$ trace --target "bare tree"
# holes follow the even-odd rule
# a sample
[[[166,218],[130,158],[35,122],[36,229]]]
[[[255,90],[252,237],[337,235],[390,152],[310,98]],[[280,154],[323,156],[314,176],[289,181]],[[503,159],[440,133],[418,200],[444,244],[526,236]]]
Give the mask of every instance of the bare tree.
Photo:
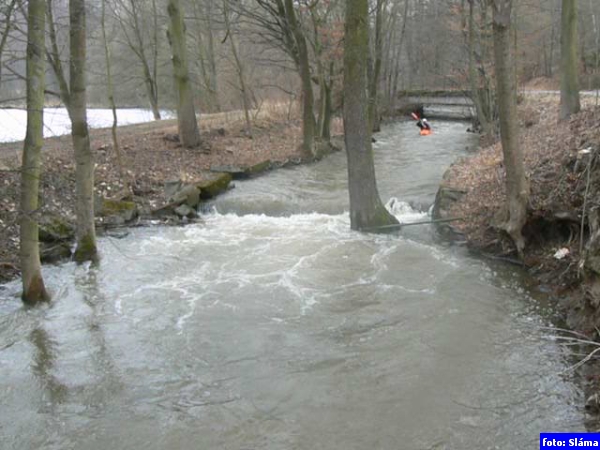
[[[579,112],[580,106],[578,79],[577,33],[577,0],[562,0],[561,25],[561,88],[560,111],[559,116],[562,121],[567,118],[572,114]]]
[[[8,37],[11,30],[12,24],[12,18],[13,12],[17,3],[17,0],[11,0],[6,6],[2,13],[4,17],[4,27],[0,33],[0,85],[1,87],[2,75],[2,66],[1,61],[8,41]]]
[[[489,116],[490,108],[483,108],[486,103],[486,98],[490,98],[488,90],[480,88],[481,71],[478,72],[475,61],[475,40],[476,36],[475,23],[475,0],[467,0],[469,4],[467,42],[468,40],[469,79],[471,90],[471,98],[475,106],[478,122],[484,135],[492,135],[492,123],[493,117]]]
[[[402,50],[404,46],[410,5],[410,0],[404,0],[404,7],[401,16],[398,11],[400,3],[395,3],[390,14],[389,25],[389,35],[387,40],[387,50],[385,54],[390,55],[383,61],[387,63],[384,66],[384,78],[386,82],[386,87],[385,91],[387,96],[386,101],[388,110],[393,105],[399,86],[400,71]],[[397,22],[400,15],[402,18],[402,24],[399,28]]]
[[[168,34],[168,38],[172,51],[172,59],[175,84],[178,97],[177,110],[179,135],[182,145],[189,148],[197,147],[200,143],[200,135],[198,127],[198,122],[195,111],[193,90],[189,78],[189,73],[187,61],[186,36],[186,32],[180,5],[179,0],[169,0],[167,9],[170,20]]]
[[[202,2],[196,1],[192,1],[192,8],[194,16],[195,43],[193,47],[196,51],[195,66],[201,71],[201,83],[204,89],[203,94],[203,100],[209,112],[217,112],[221,111],[221,104],[218,86],[219,82],[217,74],[216,51],[215,38],[216,30],[214,22],[214,0],[206,0]]]
[[[113,144],[113,148],[116,157],[120,180],[125,186],[126,190],[129,190],[129,186],[125,177],[122,154],[117,135],[117,124],[118,126],[117,111],[114,95],[114,91],[111,56],[109,44],[106,32],[106,6],[107,0],[102,0],[101,11],[101,27],[106,69],[107,94],[109,105],[112,111],[113,122],[111,128],[111,133]]]
[[[39,183],[41,160],[41,150],[43,143],[43,119],[45,76],[45,4],[44,0],[29,0],[28,7],[27,80],[27,128],[23,151],[21,181],[20,253],[23,289],[22,298],[24,302],[32,304],[49,300],[42,276],[39,249],[38,224],[35,217],[38,209]]]
[[[87,99],[86,88],[86,27],[85,0],[69,0],[70,44],[70,111],[72,126],[71,132],[76,162],[76,236],[77,242],[74,257],[77,262],[94,261],[98,259],[94,219],[94,162],[90,144],[86,106]]]
[[[305,33],[296,13],[296,5],[293,0],[256,0],[257,9],[247,8],[239,8],[240,12],[259,28],[264,36],[263,40],[268,41],[272,45],[281,49],[292,59],[300,77],[302,92],[303,139],[302,150],[306,158],[312,158],[316,155],[314,146],[316,125],[314,113],[314,95],[312,85],[310,58]]]
[[[246,126],[246,132],[251,138],[252,134],[252,123],[250,119],[250,102],[249,102],[247,85],[244,70],[244,65],[241,60],[238,50],[234,34],[233,36],[230,20],[230,12],[228,0],[223,0],[223,15],[225,26],[226,35],[225,39],[229,39],[232,54],[234,58],[235,65],[240,87],[240,91],[242,98],[242,103],[244,111]]]
[[[62,62],[58,41],[58,35],[54,18],[53,5],[53,0],[47,0],[46,5],[47,9],[46,9],[48,24],[48,31],[50,43],[50,48],[46,51],[47,57],[59,86],[60,97],[68,112],[72,121],[71,100],[71,95],[68,81]]]
[[[371,76],[369,82],[369,115],[371,126],[373,131],[380,131],[381,126],[380,121],[378,102],[379,84],[380,80],[383,52],[383,10],[387,0],[376,0],[375,11],[375,26],[374,33],[373,58]]]
[[[312,47],[314,63],[312,73],[316,72],[312,80],[319,86],[319,96],[317,108],[318,116],[316,133],[317,137],[325,141],[329,141],[331,137],[331,123],[333,116],[333,93],[336,75],[341,70],[337,68],[341,65],[341,41],[343,37],[343,18],[338,18],[341,9],[337,1],[322,1],[316,0],[309,4],[308,9],[312,25],[312,35],[307,32],[307,37]]]
[[[155,120],[161,119],[159,104],[158,79],[158,54],[159,42],[158,35],[159,31],[158,22],[158,13],[156,4],[156,0],[151,0],[151,22],[149,34],[150,44],[148,41],[142,20],[145,14],[142,8],[143,3],[138,0],[120,0],[120,13],[118,17],[127,45],[139,61],[141,65],[144,82]]]
[[[345,38],[344,49],[344,118],[345,142],[348,161],[348,177],[350,200],[351,229],[359,230],[397,224],[396,218],[389,213],[381,201],[377,188],[371,139],[371,130],[368,115],[367,77],[368,37],[368,0],[346,0]]]
[[[293,0],[284,0],[285,19],[294,39],[297,55],[298,67],[302,85],[303,103],[303,149],[306,156],[310,157],[314,156],[314,142],[316,125],[313,108],[314,108],[314,96],[312,86],[312,79],[310,69],[309,55],[305,35],[297,18]]]
[[[526,244],[522,235],[522,229],[526,221],[526,212],[529,199],[530,188],[525,171],[522,150],[519,143],[519,131],[518,131],[515,78],[512,70],[511,43],[510,31],[511,19],[512,0],[493,0],[494,55],[496,70],[496,80],[500,121],[500,127],[504,164],[506,172],[507,209],[508,217],[502,225],[514,241],[520,256]]]

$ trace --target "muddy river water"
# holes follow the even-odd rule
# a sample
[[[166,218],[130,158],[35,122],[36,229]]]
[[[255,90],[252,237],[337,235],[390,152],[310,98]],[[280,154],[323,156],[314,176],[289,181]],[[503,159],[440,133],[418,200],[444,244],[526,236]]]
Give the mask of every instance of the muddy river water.
[[[572,362],[545,327],[552,324],[552,313],[542,298],[532,298],[513,269],[491,265],[439,240],[431,226],[413,226],[391,235],[360,234],[349,229],[345,154],[339,152],[316,164],[278,170],[257,179],[245,181],[210,205],[204,223],[185,227],[133,229],[125,239],[101,238],[102,262],[98,268],[79,267],[70,263],[44,269],[54,300],[49,308],[23,309],[18,299],[19,283],[0,286],[0,449],[144,449],[321,450],[348,449],[466,450],[538,448],[539,431],[584,431],[579,389],[567,370]],[[427,211],[410,205],[430,205],[445,167],[477,143],[460,122],[435,123],[435,135],[420,138],[413,123],[386,125],[375,147],[380,196],[403,223],[427,219]]]

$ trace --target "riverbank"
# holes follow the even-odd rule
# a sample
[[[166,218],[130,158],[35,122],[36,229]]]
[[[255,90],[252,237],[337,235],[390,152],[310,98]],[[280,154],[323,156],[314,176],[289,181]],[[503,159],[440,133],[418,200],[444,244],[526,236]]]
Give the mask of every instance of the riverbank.
[[[558,103],[550,96],[542,99],[529,97],[520,105],[521,137],[526,169],[530,180],[531,192],[527,223],[524,229],[527,245],[522,263],[539,280],[541,285],[558,295],[568,293],[581,286],[580,262],[587,256],[585,249],[588,244],[593,220],[600,204],[596,177],[600,175],[599,167],[593,160],[590,181],[587,175],[591,157],[600,147],[600,109],[590,105],[568,121],[557,122]],[[505,191],[501,144],[498,142],[482,149],[471,157],[459,160],[449,168],[444,177],[442,188],[454,191],[456,200],[445,205],[440,216],[462,217],[466,219],[452,225],[454,231],[460,234],[471,248],[484,253],[516,260],[516,250],[509,236],[500,229],[498,213],[503,205]],[[586,210],[583,235],[581,235],[582,211],[585,202]],[[581,329],[585,333],[591,330]]]
[[[90,130],[91,145],[96,159],[95,187],[98,198],[96,209],[97,221],[100,231],[123,225],[134,226],[151,219],[166,223],[178,223],[194,220],[195,214],[186,210],[178,216],[174,211],[179,204],[173,204],[172,197],[185,186],[204,186],[218,179],[221,184],[220,189],[228,186],[231,176],[244,175],[244,171],[269,169],[302,162],[299,147],[302,141],[301,124],[298,120],[286,118],[286,112],[277,108],[265,108],[255,120],[251,138],[246,132],[241,112],[206,115],[201,118],[202,142],[200,148],[188,149],[182,147],[177,138],[177,123],[173,119],[118,127],[119,143],[123,157],[124,175],[121,179],[109,129]],[[42,160],[43,172],[40,187],[40,216],[53,218],[43,251],[43,262],[51,262],[69,255],[72,232],[70,224],[74,223],[74,158],[70,135],[45,139]],[[19,276],[18,235],[19,171],[23,142],[0,143],[0,283]],[[102,208],[103,202],[125,214],[110,218]],[[56,235],[61,228],[66,234],[64,238]],[[207,189],[205,199],[214,194]],[[125,180],[131,188],[129,192],[125,189]],[[226,173],[220,179],[217,174]]]
[[[552,94],[527,96],[519,107],[522,146],[531,188],[527,222],[523,230],[526,242],[523,260],[519,259],[512,240],[499,226],[501,211],[505,196],[505,174],[500,143],[485,147],[471,157],[459,160],[447,170],[441,185],[436,204],[437,217],[460,217],[465,219],[443,228],[455,238],[462,241],[477,253],[521,265],[537,280],[540,289],[553,295],[557,300],[557,304],[574,336],[591,340],[600,338],[600,268],[599,259],[600,200],[600,110],[592,96],[583,97],[583,110],[567,121],[558,122],[558,96]],[[600,369],[593,369],[586,377],[592,384],[588,393],[599,389]]]

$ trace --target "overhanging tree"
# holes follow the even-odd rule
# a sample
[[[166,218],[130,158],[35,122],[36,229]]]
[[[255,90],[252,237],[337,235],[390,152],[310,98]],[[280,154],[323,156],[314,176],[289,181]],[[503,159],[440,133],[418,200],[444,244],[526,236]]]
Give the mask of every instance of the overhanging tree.
[[[351,228],[355,230],[374,229],[384,226],[398,224],[397,219],[387,211],[380,198],[377,188],[371,139],[371,125],[369,120],[367,68],[369,34],[368,21],[368,0],[346,0],[345,38],[344,51],[344,113],[345,144],[347,154]]]

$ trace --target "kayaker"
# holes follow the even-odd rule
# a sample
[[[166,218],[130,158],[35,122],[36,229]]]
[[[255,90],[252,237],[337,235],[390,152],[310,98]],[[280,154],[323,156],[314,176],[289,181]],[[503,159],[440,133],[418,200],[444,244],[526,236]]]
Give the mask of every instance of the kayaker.
[[[421,135],[426,135],[431,134],[432,130],[430,124],[424,116],[422,108],[418,108],[420,109],[410,114],[416,121],[416,125],[419,127]]]
[[[429,123],[426,118],[423,117],[418,120],[416,125],[420,128],[421,131],[426,130],[431,130],[431,127]]]

